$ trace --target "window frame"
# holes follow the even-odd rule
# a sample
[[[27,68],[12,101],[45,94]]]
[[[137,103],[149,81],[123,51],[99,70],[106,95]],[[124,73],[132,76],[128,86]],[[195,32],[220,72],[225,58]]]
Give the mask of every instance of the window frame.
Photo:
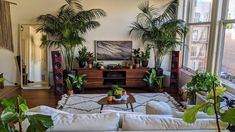
[[[212,5],[210,17],[208,22],[191,22],[191,18],[190,16],[192,12],[192,3],[196,1],[197,0],[184,0],[184,4],[182,5],[186,6],[186,9],[184,11],[185,18],[184,19],[186,22],[188,27],[192,26],[209,25],[210,27],[211,28],[212,22],[212,13],[213,9],[212,9],[214,5],[213,6],[214,0],[212,0]],[[186,36],[185,45],[184,43],[182,57],[181,67],[185,70],[191,73],[195,73],[195,70],[194,70],[189,67],[185,65],[185,61],[189,60],[184,58],[188,58],[189,56],[185,54],[189,52],[188,50],[189,48],[189,36]],[[205,65],[205,70],[207,70],[207,68],[208,60],[207,55],[209,51],[208,50],[210,44],[210,40],[211,34],[208,35],[208,40],[207,51],[205,52],[205,56],[207,59],[207,63]],[[211,29],[210,30],[209,28],[209,34],[211,31]]]

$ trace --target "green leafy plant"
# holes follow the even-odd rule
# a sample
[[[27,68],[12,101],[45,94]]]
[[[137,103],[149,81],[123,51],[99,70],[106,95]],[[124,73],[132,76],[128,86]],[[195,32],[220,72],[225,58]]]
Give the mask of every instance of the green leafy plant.
[[[1,77],[0,78],[0,83],[3,83],[5,80],[5,78]]]
[[[150,57],[150,53],[151,47],[152,46],[148,45],[146,46],[144,51],[141,51],[141,60],[143,61],[147,61]]]
[[[122,92],[123,94],[124,89],[117,85],[112,85],[112,91],[113,95],[117,98],[121,98]]]
[[[196,93],[199,92],[203,91],[204,92],[210,92],[213,86],[213,82],[215,85],[215,87],[221,86],[220,82],[217,76],[210,74],[212,73],[206,72],[201,72],[198,70],[196,70],[195,74],[192,78],[192,80],[188,83],[187,84],[187,94],[189,99],[190,99],[194,98]]]
[[[81,86],[86,82],[85,79],[86,75],[85,74],[77,75],[78,76],[71,74],[69,74],[67,80],[66,78],[66,83],[67,89],[71,89],[69,90],[76,89],[81,89]],[[68,84],[67,86],[67,82],[68,80]]]
[[[100,69],[103,65],[104,66],[103,62],[97,62],[96,64],[96,68]]]
[[[108,96],[113,96],[113,91],[109,91],[108,94]]]
[[[42,39],[42,47],[50,47],[54,46],[57,48],[61,48],[63,51],[64,58],[65,60],[65,64],[66,70],[70,71],[73,69],[74,53],[76,47],[83,44],[84,40],[85,42],[84,34],[91,30],[100,26],[100,22],[94,20],[96,19],[107,15],[106,14],[102,9],[96,9],[84,10],[82,5],[81,5],[79,0],[65,0],[66,4],[61,7],[58,11],[56,15],[51,14],[43,15],[42,15],[37,18],[40,23],[41,21],[41,25],[38,29],[38,31],[44,32],[51,37],[43,36]]]
[[[182,44],[188,29],[187,28],[186,23],[182,20],[177,19],[177,14],[178,0],[174,0],[165,6],[161,8],[154,8],[156,7],[150,5],[148,1],[144,2],[139,5],[139,8],[142,12],[137,15],[137,21],[133,23],[132,24],[131,29],[129,34],[133,37],[137,39],[142,39],[143,43],[147,43],[149,44],[153,47],[155,60],[155,66],[156,68],[160,68],[165,55],[170,51],[171,51],[177,46]]]
[[[79,64],[80,67],[84,67],[86,63],[88,55],[87,47],[85,46],[81,46],[83,47],[79,48],[78,55],[79,56],[75,58],[78,60]]]
[[[93,53],[92,52],[88,52],[87,61],[88,64],[93,64],[95,58]]]
[[[153,87],[157,87],[155,86],[159,85],[159,78],[156,73],[156,70],[155,69],[151,69],[151,70],[147,72],[147,74],[144,78],[143,80],[148,84],[149,88],[153,89]]]
[[[14,125],[18,123],[19,127],[19,131],[22,132],[22,123],[24,120],[28,120],[30,124],[27,129],[27,132],[44,132],[49,128],[53,126],[53,122],[51,118],[51,116],[37,114],[33,115],[29,115],[26,113],[30,110],[29,109],[26,103],[26,102],[21,96],[17,96],[9,99],[3,99],[1,102],[1,106],[3,109],[2,113],[1,111],[0,130],[2,132],[15,132],[17,131]]]
[[[139,64],[140,62],[141,53],[140,48],[136,49],[135,49],[132,51],[135,63],[135,64]]]
[[[198,104],[186,110],[183,116],[183,119],[185,122],[192,123],[196,121],[197,112],[202,111],[208,114],[209,115],[216,115],[216,120],[218,131],[220,132],[220,125],[219,120],[226,122],[234,126],[235,124],[235,109],[233,105],[228,105],[232,103],[226,103],[226,105],[225,106],[221,106],[221,97],[224,93],[226,90],[226,88],[222,86],[219,86],[215,87],[215,83],[214,82],[213,86],[206,99],[206,102],[201,104]],[[234,105],[234,102],[233,103]]]

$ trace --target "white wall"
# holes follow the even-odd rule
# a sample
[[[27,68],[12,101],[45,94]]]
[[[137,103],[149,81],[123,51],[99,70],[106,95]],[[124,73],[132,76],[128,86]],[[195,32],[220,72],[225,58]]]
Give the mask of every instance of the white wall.
[[[86,36],[87,42],[84,44],[88,47],[89,51],[94,51],[94,40],[130,40],[128,33],[130,24],[134,21],[136,16],[139,12],[137,5],[146,0],[83,0],[82,3],[85,9],[100,8],[106,11],[107,17],[100,19],[101,27],[90,32]],[[14,57],[19,54],[18,35],[18,24],[37,24],[36,19],[39,15],[44,14],[51,13],[55,13],[61,5],[65,3],[64,0],[10,0],[13,2],[17,3],[17,6],[13,5],[11,7],[12,20],[13,30],[13,39],[15,52],[13,53],[8,51],[4,49],[0,49],[0,72],[3,72],[6,79],[15,82],[19,82],[19,72]],[[169,56],[166,56],[162,66],[164,70],[169,70]],[[140,41],[133,41],[133,48],[143,47]],[[164,2],[169,0],[151,0],[151,4],[155,4],[160,5],[164,1]],[[149,66],[153,66],[153,54]],[[108,63],[113,63],[115,62],[105,62]],[[116,62],[117,63],[121,62]]]

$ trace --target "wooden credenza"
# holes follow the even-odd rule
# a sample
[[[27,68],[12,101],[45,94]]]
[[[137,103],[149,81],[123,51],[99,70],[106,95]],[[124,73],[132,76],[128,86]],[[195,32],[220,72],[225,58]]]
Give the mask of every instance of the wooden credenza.
[[[86,68],[82,69],[77,69],[78,74],[86,74],[85,81],[86,79],[86,83],[83,86],[86,88],[108,88],[112,86],[114,84],[116,84],[122,87],[138,88],[145,87],[146,87],[146,83],[143,80],[143,79],[146,74],[148,70],[147,68],[131,69],[113,69],[111,70],[107,69],[103,70],[95,69],[89,69]]]

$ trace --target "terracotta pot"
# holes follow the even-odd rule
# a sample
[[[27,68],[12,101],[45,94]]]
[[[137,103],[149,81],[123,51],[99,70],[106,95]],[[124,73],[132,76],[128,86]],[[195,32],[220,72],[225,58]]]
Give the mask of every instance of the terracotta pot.
[[[130,64],[129,69],[133,69],[133,65],[131,65]]]
[[[68,96],[72,96],[74,94],[73,90],[68,90],[67,93]]]
[[[91,69],[93,68],[93,64],[88,64],[88,68]]]
[[[107,101],[110,102],[114,99],[113,98],[112,96],[108,96]]]

